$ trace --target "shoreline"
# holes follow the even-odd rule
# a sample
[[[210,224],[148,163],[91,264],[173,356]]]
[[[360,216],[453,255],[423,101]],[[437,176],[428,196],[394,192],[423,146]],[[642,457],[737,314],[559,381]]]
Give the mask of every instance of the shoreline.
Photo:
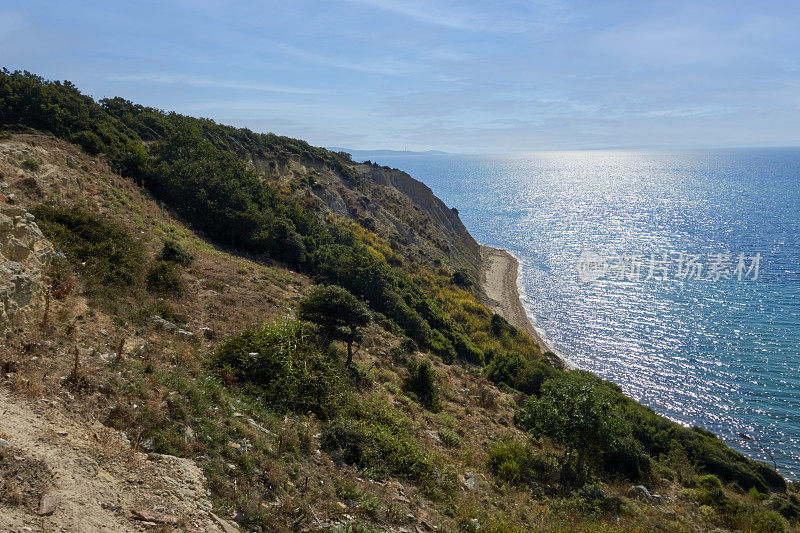
[[[491,311],[500,315],[510,323],[530,336],[541,350],[542,354],[549,352],[553,353],[555,357],[549,357],[551,363],[564,369],[573,368],[562,355],[545,341],[543,337],[533,325],[522,303],[517,283],[518,279],[519,260],[507,251],[484,245],[479,245],[481,256],[481,277],[480,284],[487,297],[486,305]]]

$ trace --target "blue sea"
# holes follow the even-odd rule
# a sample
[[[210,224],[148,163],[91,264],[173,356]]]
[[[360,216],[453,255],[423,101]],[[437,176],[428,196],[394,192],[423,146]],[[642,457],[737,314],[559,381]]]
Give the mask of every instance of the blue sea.
[[[800,474],[800,177],[800,149],[743,149],[703,151],[562,151],[503,156],[410,155],[378,157],[376,162],[403,170],[427,184],[448,206],[457,208],[464,223],[478,242],[510,250],[521,262],[519,285],[526,309],[536,327],[569,362],[620,385],[627,394],[673,420],[711,430],[737,450],[777,466],[785,477],[797,479]]]

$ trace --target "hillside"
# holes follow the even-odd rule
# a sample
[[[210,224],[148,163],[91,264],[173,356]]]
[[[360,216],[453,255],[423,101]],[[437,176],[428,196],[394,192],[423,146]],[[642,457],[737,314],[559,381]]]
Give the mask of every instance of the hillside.
[[[7,530],[122,531],[166,530],[193,531],[511,531],[796,530],[800,506],[795,489],[766,465],[750,461],[703,430],[682,428],[623,396],[618,387],[582,372],[561,370],[527,334],[487,308],[488,300],[480,248],[457,218],[425,185],[397,170],[365,164],[293,139],[254,133],[142,107],[117,98],[97,104],[69,84],[51,83],[31,75],[4,72],[0,81],[0,303],[0,526]],[[373,318],[358,339],[354,366],[344,367],[345,346],[316,325],[298,320],[298,309],[317,285],[344,286],[369,308]]]

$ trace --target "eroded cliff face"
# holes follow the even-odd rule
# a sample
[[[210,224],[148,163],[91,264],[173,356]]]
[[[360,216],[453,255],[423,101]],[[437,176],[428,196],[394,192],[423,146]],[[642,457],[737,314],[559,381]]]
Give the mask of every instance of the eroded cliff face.
[[[40,292],[44,271],[54,252],[51,244],[44,237],[34,220],[34,216],[22,208],[8,204],[8,195],[4,194],[5,184],[0,182],[0,340],[11,329],[16,315],[28,309],[35,301]]]
[[[430,188],[423,183],[413,178],[408,174],[399,170],[375,165],[359,165],[359,170],[374,183],[386,187],[392,187],[407,197],[435,222],[438,230],[447,246],[443,251],[449,255],[452,262],[460,268],[466,268],[470,271],[472,265],[480,265],[481,259],[479,245],[469,233],[460,219],[456,210],[447,207],[439,198],[435,196]]]
[[[402,171],[373,164],[351,163],[350,168],[359,178],[357,182],[342,176],[326,166],[298,157],[282,162],[259,155],[246,152],[239,154],[249,166],[285,192],[290,192],[306,207],[314,208],[324,215],[349,219],[385,238],[403,260],[451,270],[465,269],[475,281],[474,290],[482,297],[482,290],[479,285],[481,264],[480,248],[461,221],[456,210],[448,208],[426,185]]]

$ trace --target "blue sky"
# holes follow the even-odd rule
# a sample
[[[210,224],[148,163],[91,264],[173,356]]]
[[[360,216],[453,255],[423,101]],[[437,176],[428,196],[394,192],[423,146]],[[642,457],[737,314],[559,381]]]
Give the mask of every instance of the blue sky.
[[[711,2],[510,0],[488,1],[425,0],[225,1],[206,0],[102,2],[3,0],[0,7],[0,66],[28,70],[52,79],[69,79],[94,97],[122,96],[139,103],[237,125],[302,138],[316,145],[369,149],[433,149],[474,153],[530,151],[544,149],[781,146],[800,144],[800,1],[728,1]]]

